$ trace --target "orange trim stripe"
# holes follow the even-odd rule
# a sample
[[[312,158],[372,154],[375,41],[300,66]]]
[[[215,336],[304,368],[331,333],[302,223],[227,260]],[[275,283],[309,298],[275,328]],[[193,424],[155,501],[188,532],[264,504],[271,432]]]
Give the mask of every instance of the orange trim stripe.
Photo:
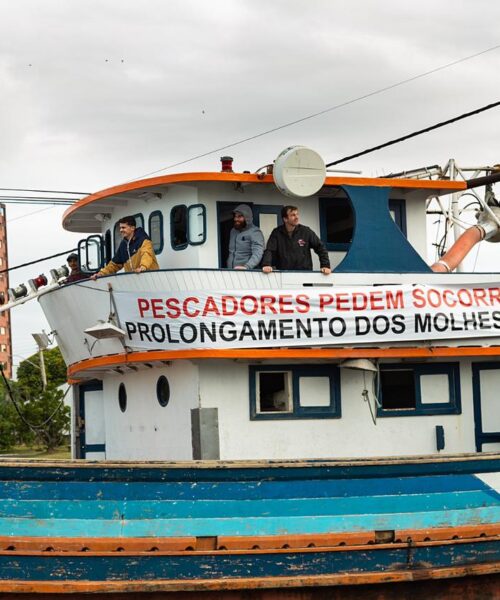
[[[432,579],[459,578],[468,575],[481,575],[500,573],[500,561],[480,564],[439,568],[420,568],[369,573],[313,576],[271,577],[230,579],[169,580],[106,581],[102,582],[88,581],[22,581],[18,580],[0,581],[0,592],[45,593],[126,592],[194,591],[227,590],[247,590],[255,589],[347,585],[405,582]]]
[[[85,371],[106,368],[113,368],[141,363],[152,363],[162,361],[203,359],[223,359],[230,360],[239,359],[252,360],[275,359],[335,359],[339,360],[350,358],[418,358],[500,356],[500,346],[480,347],[452,347],[431,346],[427,347],[355,348],[282,348],[250,349],[208,349],[145,351],[131,352],[86,359],[68,366],[68,379],[75,379],[82,375]]]
[[[255,183],[275,183],[272,175],[261,176],[256,174],[209,172],[196,172],[194,173],[184,173],[161,176],[122,184],[108,188],[90,195],[80,200],[66,210],[63,216],[63,226],[70,217],[78,210],[102,199],[136,190],[149,188],[162,185],[181,183],[212,182]],[[466,189],[466,183],[458,181],[442,181],[382,178],[334,177],[326,177],[325,184],[331,186],[348,185],[419,189],[438,190],[461,191]]]
[[[294,550],[325,550],[335,548],[339,550],[376,544],[385,547],[406,544],[409,537],[413,543],[420,546],[450,544],[462,542],[491,540],[500,539],[500,523],[469,526],[463,526],[417,530],[411,529],[393,531],[391,540],[381,537],[375,531],[316,534],[301,534],[266,536],[227,536],[170,538],[166,537],[133,538],[115,537],[106,538],[66,537],[26,537],[0,536],[0,554],[22,555],[28,552],[41,553],[71,552],[77,554],[84,552],[91,554],[124,552],[129,553],[152,553],[185,554],[213,552],[224,553],[237,551]]]

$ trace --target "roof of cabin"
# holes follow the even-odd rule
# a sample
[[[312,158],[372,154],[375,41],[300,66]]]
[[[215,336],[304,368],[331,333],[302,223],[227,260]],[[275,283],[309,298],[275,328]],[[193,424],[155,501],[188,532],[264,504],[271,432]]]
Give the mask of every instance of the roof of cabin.
[[[201,172],[199,173],[184,173],[168,175],[135,181],[108,188],[90,195],[78,201],[67,209],[63,216],[63,227],[69,231],[85,233],[101,233],[100,215],[107,214],[122,202],[134,199],[141,199],[141,195],[147,193],[161,193],[171,184],[194,184],[211,182],[220,183],[235,183],[274,184],[273,175],[260,175],[247,173]],[[450,193],[464,191],[467,183],[461,181],[400,179],[390,178],[334,177],[327,177],[324,185],[329,187],[348,186],[359,186],[388,187],[398,190],[404,190],[406,197],[417,197],[424,200],[433,195],[444,195]]]

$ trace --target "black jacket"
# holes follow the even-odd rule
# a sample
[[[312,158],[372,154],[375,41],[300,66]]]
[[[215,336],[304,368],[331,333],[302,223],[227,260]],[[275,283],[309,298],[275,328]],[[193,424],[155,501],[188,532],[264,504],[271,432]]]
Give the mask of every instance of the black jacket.
[[[320,267],[330,267],[328,252],[319,238],[309,227],[298,224],[289,237],[284,225],[278,227],[273,230],[268,240],[262,262],[262,266],[271,266],[279,270],[312,270],[312,262],[311,249],[315,251],[319,258],[320,262]]]

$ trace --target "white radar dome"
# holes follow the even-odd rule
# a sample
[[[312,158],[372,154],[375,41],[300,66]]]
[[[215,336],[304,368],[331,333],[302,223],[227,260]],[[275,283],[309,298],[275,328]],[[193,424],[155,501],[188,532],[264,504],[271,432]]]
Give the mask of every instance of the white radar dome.
[[[318,153],[304,146],[294,146],[284,149],[275,160],[273,172],[275,184],[283,195],[291,197],[307,197],[316,194],[324,184],[326,175],[326,169],[324,161]]]

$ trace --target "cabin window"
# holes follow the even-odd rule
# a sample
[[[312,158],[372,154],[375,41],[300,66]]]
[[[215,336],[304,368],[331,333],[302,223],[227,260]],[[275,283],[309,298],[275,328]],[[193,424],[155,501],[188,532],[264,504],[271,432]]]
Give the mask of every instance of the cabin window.
[[[250,367],[250,419],[255,420],[284,419],[333,418],[340,418],[340,379],[338,367],[322,365],[308,367],[286,366],[258,366]]]
[[[155,211],[150,214],[149,219],[148,228],[149,232],[149,236],[151,240],[155,254],[159,254],[162,252],[164,243],[163,232],[163,217],[161,211]]]
[[[188,233],[189,243],[192,245],[196,245],[203,244],[206,240],[206,213],[205,206],[201,204],[197,204],[189,207],[188,212]]]
[[[354,215],[350,200],[343,197],[338,198],[322,197],[319,201],[321,237],[328,251],[347,251],[352,241],[354,226]],[[389,209],[392,217],[405,236],[406,234],[406,224],[404,200],[392,199],[389,202]]]
[[[120,383],[118,391],[118,399],[119,405],[121,412],[125,412],[127,408],[127,395],[126,388],[124,383]]]
[[[458,363],[439,363],[441,364],[387,365],[382,365],[380,369],[379,396],[380,407],[378,411],[379,416],[403,416],[437,414],[460,414],[461,410],[459,370]]]
[[[178,205],[172,208],[170,216],[171,245],[174,250],[181,250],[185,248],[189,245],[198,245],[203,244],[206,240],[206,210],[204,205],[200,204],[196,204],[189,207],[182,205]]]
[[[119,219],[115,224],[113,230],[114,252],[116,253],[120,244],[122,240],[119,230],[119,224],[120,226]],[[136,221],[136,227],[144,228],[144,216],[140,213],[132,215]],[[123,215],[126,216],[128,215]]]
[[[170,398],[170,388],[169,383],[167,377],[162,375],[158,379],[156,387],[157,400],[162,407],[166,407],[168,405]]]

